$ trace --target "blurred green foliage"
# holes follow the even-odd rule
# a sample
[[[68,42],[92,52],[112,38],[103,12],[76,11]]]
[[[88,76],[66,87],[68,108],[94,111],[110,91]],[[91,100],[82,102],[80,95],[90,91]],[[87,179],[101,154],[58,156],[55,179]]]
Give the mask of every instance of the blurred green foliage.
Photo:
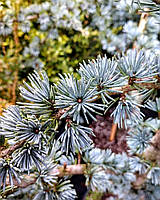
[[[56,81],[58,77],[56,76],[59,72],[61,73],[76,72],[76,69],[80,66],[77,64],[81,62],[85,59],[89,59],[94,58],[97,56],[97,52],[99,55],[101,52],[101,45],[98,39],[97,32],[98,31],[90,31],[89,35],[86,36],[72,30],[68,32],[64,33],[63,34],[63,29],[62,31],[58,39],[59,40],[45,42],[48,44],[43,47],[43,53],[44,59],[47,58],[47,65],[45,65],[45,67],[48,73],[49,77],[52,77],[50,81]]]
[[[35,69],[39,70],[41,68],[40,65],[46,70],[51,81],[57,82],[58,78],[58,73],[63,73],[72,72],[77,75],[76,70],[79,66],[77,65],[85,59],[91,59],[95,57],[102,52],[102,48],[98,36],[98,31],[90,28],[85,33],[72,29],[58,28],[58,36],[54,39],[47,37],[48,33],[47,31],[42,31],[37,24],[37,18],[33,18],[29,32],[23,32],[19,27],[19,23],[17,23],[17,20],[21,7],[25,8],[26,7],[36,2],[35,1],[21,0],[15,1],[2,1],[0,5],[1,11],[0,18],[1,22],[6,14],[6,13],[12,16],[13,20],[11,25],[13,30],[11,34],[5,35],[0,35],[0,43],[1,41],[0,50],[1,51],[0,58],[0,99],[6,99],[10,102],[15,103],[16,98],[15,95],[19,98],[18,95],[17,88],[26,77],[30,73]],[[30,45],[30,43],[34,42],[38,38],[38,49],[39,53],[37,58],[29,53],[24,53],[25,49]],[[80,17],[84,26],[89,23],[88,19],[85,16],[83,12]],[[42,3],[46,1],[40,0],[35,3]],[[33,64],[34,59],[35,63]]]

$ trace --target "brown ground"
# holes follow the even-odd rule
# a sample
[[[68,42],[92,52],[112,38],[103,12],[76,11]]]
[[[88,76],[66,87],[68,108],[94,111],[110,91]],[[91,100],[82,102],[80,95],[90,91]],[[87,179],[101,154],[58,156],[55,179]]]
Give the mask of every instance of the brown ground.
[[[92,128],[94,133],[96,137],[91,137],[95,145],[95,147],[97,147],[101,149],[106,149],[108,148],[112,150],[113,152],[118,153],[127,152],[126,136],[127,132],[126,130],[122,129],[118,129],[116,135],[116,137],[114,141],[109,141],[109,139],[111,131],[113,120],[112,116],[111,118],[110,115],[111,111],[104,116],[101,116],[97,115],[96,117],[97,119],[98,120],[91,123],[90,128]]]

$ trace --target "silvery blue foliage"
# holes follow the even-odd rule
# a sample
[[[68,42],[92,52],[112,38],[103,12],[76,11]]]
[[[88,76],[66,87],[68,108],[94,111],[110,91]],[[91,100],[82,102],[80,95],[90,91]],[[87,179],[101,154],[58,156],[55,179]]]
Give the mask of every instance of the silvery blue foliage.
[[[63,180],[61,179],[56,185],[56,189],[57,189],[55,193],[53,188],[49,191],[48,191],[41,189],[39,190],[37,195],[34,198],[34,200],[47,200],[45,199],[50,200],[64,200],[68,199],[72,200],[76,199],[76,194],[75,189],[72,188],[72,183],[71,185],[69,180]]]
[[[91,183],[90,187],[94,190],[99,187],[102,191],[106,190],[111,193],[115,195],[118,195],[119,198],[130,200],[134,197],[135,199],[142,196],[138,194],[133,192],[133,195],[132,192],[132,184],[136,179],[136,177],[134,173],[137,172],[144,174],[148,168],[150,166],[142,160],[141,160],[137,157],[133,157],[133,158],[124,153],[122,154],[117,154],[113,153],[110,149],[103,150],[97,149],[99,148],[95,148],[85,152],[85,156],[84,159],[88,164],[88,168],[86,176],[86,184],[89,185],[89,179],[91,179]],[[98,182],[98,179],[102,181]]]
[[[149,119],[145,121],[146,126],[147,126],[154,132],[158,131],[160,127],[160,120],[157,118],[154,119],[150,118]]]
[[[36,36],[37,37],[34,37],[28,47],[26,45],[23,52],[24,57],[25,55],[26,57],[29,53],[31,56],[38,57],[40,53],[40,38]]]
[[[39,149],[39,145],[35,144],[31,144],[27,143],[21,148],[17,149],[14,153],[14,158],[13,160],[15,165],[23,171],[27,171],[29,173],[30,171],[33,167],[34,165],[40,172],[41,168],[41,165],[45,163],[43,162],[45,154],[46,154],[45,151]]]
[[[84,159],[88,164],[86,176],[86,185],[90,187],[92,191],[99,190],[102,192],[105,192],[107,188],[108,191],[109,189],[111,184],[110,175],[105,172],[105,167],[108,169],[112,168],[111,167],[111,163],[112,163],[114,158],[113,156],[114,154],[109,150],[101,150],[97,148],[95,148],[85,152],[85,156]]]
[[[40,13],[38,21],[40,24],[40,30],[44,31],[47,30],[47,29],[51,22],[50,21],[49,15],[48,15],[45,13],[41,14]]]
[[[122,199],[129,200],[133,200],[142,199],[144,198],[146,200],[159,200],[159,196],[160,188],[159,186],[152,185],[150,182],[146,183],[145,187],[141,189],[140,189],[137,191],[131,190],[133,189],[129,190],[129,194],[126,190],[126,194],[122,193]]]
[[[10,200],[15,200],[16,197],[17,199],[20,195],[25,194],[29,194],[27,193],[32,194],[34,194],[35,190],[35,186],[33,185],[31,185],[25,188],[18,189],[18,190],[9,195],[8,195],[7,199]],[[26,196],[25,198],[24,196],[24,200],[27,200]]]
[[[74,188],[73,190],[73,185],[69,183],[71,182],[69,180],[67,181],[68,180],[64,181],[62,180],[61,183],[59,180],[59,183],[60,193],[57,189],[57,193],[58,195],[55,194],[55,198],[57,195],[57,200],[62,200],[69,199],[73,200],[77,198],[76,192]]]
[[[28,33],[30,31],[31,27],[31,21],[26,18],[24,13],[20,13],[18,16],[19,28],[23,33]]]
[[[86,177],[86,185],[91,188],[92,191],[96,191],[97,190],[102,192],[106,192],[106,188],[108,190],[111,184],[111,182],[109,178],[110,178],[110,175],[107,175],[103,169],[99,169],[101,168],[97,166],[91,166],[91,169],[90,170],[88,169]]]
[[[60,164],[65,165],[63,164],[72,165],[76,163],[76,158],[75,160],[74,154],[70,153],[70,154],[66,156],[67,155],[62,155],[61,157]]]
[[[101,166],[105,167],[109,168],[107,167],[114,169],[112,168],[112,164],[114,165],[115,158],[115,154],[109,149],[103,150],[96,148],[91,148],[90,150],[86,150],[85,153],[84,159],[87,163],[91,163],[97,165],[103,165]]]
[[[146,148],[150,145],[151,138],[153,137],[153,133],[151,129],[147,127],[141,126],[140,124],[137,126],[133,126],[129,132],[127,138],[127,143],[130,149],[129,148],[129,153],[132,154],[136,153],[139,154],[143,153]]]
[[[28,103],[19,103],[22,104],[21,108],[25,108],[28,113],[38,114],[42,114],[49,113],[56,111],[55,107],[56,108],[67,108],[66,112],[60,118],[64,118],[67,116],[73,117],[73,121],[76,121],[78,124],[82,122],[82,116],[88,124],[89,123],[88,118],[89,117],[95,120],[93,112],[99,114],[98,110],[104,111],[104,105],[93,103],[93,101],[101,96],[103,102],[108,104],[109,98],[114,104],[114,100],[115,101],[109,93],[116,92],[122,93],[121,86],[125,86],[128,82],[132,87],[137,83],[142,83],[147,81],[156,82],[156,76],[157,74],[155,61],[153,55],[149,60],[149,55],[145,56],[143,51],[138,52],[134,50],[129,52],[128,52],[126,58],[124,55],[116,61],[109,61],[106,57],[102,58],[99,57],[96,61],[89,61],[89,64],[84,63],[84,66],[81,65],[80,72],[81,80],[77,80],[71,75],[65,75],[65,77],[61,76],[60,82],[56,86],[56,94],[54,91],[54,87],[50,85],[48,78],[43,71],[40,76],[36,72],[28,77],[30,81],[32,86],[26,83],[25,84],[29,91],[28,91],[23,87],[20,88],[22,96],[29,100],[35,102],[34,104]],[[141,106],[137,100],[131,96],[126,94],[121,96],[119,100],[118,105],[112,114],[114,118],[115,123],[118,123],[118,126],[127,128],[127,120],[129,117],[130,121],[138,123],[138,122],[143,120],[143,115],[140,109]],[[125,77],[119,78],[121,74]],[[106,72],[106,65],[109,70]],[[57,98],[54,100],[55,93]],[[46,89],[42,91],[44,87]],[[146,67],[148,69],[145,71]],[[41,79],[43,81],[41,84]],[[94,68],[95,70],[91,69]]]
[[[154,62],[148,58],[144,55],[144,51],[137,52],[136,50],[129,50],[128,52],[127,50],[127,55],[120,58],[118,62],[118,66],[120,73],[124,76],[128,77],[129,79],[129,81],[131,77],[132,79],[136,78],[135,82],[133,79],[133,83],[128,82],[130,84],[142,82],[149,81],[157,81],[154,79],[150,77],[157,75],[156,65],[150,63]]]
[[[76,121],[78,125],[80,122],[80,116],[83,116],[86,122],[89,123],[88,118],[89,117],[90,117],[94,120],[96,120],[92,113],[95,113],[100,114],[97,110],[103,111],[104,109],[102,104],[98,104],[93,102],[97,97],[98,93],[95,89],[97,88],[91,89],[91,85],[93,80],[90,79],[87,83],[85,82],[83,76],[80,80],[74,79],[73,75],[67,74],[66,73],[64,78],[61,74],[61,79],[56,86],[56,91],[57,89],[56,96],[56,108],[68,108],[68,109],[62,116],[62,118],[68,116],[73,116],[73,121]]]
[[[154,200],[158,200],[159,198],[160,186],[158,185],[156,186],[150,183],[148,183],[146,187],[146,191],[144,191],[145,195],[144,195],[147,200],[151,200],[149,199]]]
[[[137,23],[130,20],[124,25],[123,30],[126,35],[127,35],[128,41],[129,39],[132,40],[136,40],[138,36],[142,35],[141,34],[140,30],[138,28],[138,24]]]
[[[159,76],[160,74],[160,59],[158,55],[155,57],[155,64],[157,68],[158,74]]]
[[[53,39],[51,40],[57,39],[59,35],[58,34],[58,30],[56,29],[51,29],[48,34],[48,38]]]
[[[148,164],[145,160],[142,160],[138,157],[132,157],[130,160],[131,171],[134,172],[138,172],[140,174],[145,174],[146,173],[149,166],[149,162]]]
[[[156,112],[159,112],[160,110],[160,98],[156,98],[156,100],[155,101],[151,101],[151,100],[146,103],[145,107],[146,107]]]
[[[33,59],[31,59],[31,63],[30,63],[34,69],[38,71],[42,71],[44,66],[44,64],[41,59],[37,58]]]
[[[34,196],[34,200],[42,200],[40,199],[45,200],[48,199],[46,200],[51,200],[55,199],[54,193],[51,191],[49,191],[39,190],[35,197]]]
[[[107,191],[115,195],[122,199],[137,198],[144,194],[142,189],[142,193],[138,191],[136,195],[133,189],[133,184],[136,180],[136,174],[142,176],[146,173],[148,173],[144,188],[149,181],[153,184],[158,184],[159,176],[157,170],[150,169],[151,164],[144,159],[139,157],[149,145],[154,133],[159,130],[160,124],[158,119],[150,119],[143,121],[144,114],[141,111],[143,97],[140,101],[137,97],[141,91],[137,85],[144,83],[156,84],[158,81],[158,67],[157,55],[149,54],[145,54],[143,50],[139,52],[132,50],[114,60],[110,60],[105,57],[98,57],[97,60],[92,60],[87,64],[84,62],[79,71],[81,78],[76,80],[73,75],[65,74],[64,76],[60,75],[61,79],[57,84],[51,84],[45,72],[35,72],[29,76],[30,84],[24,82],[25,86],[20,86],[21,95],[30,102],[19,103],[21,107],[15,106],[9,107],[0,118],[0,134],[8,136],[10,140],[24,141],[24,145],[16,150],[11,155],[13,164],[23,172],[29,173],[33,170],[37,170],[40,182],[36,185],[38,193],[35,194],[35,199],[43,198],[54,199],[76,198],[75,191],[72,186],[68,181],[57,178],[57,175],[51,173],[59,167],[68,164],[76,164],[78,152],[84,155],[83,160],[86,164],[85,176],[86,178],[86,184],[92,190],[99,190],[103,192]],[[103,98],[101,94],[107,92],[111,97],[111,101],[116,104],[112,114],[114,122],[120,127],[129,128],[127,139],[128,150],[129,154],[124,153],[120,154],[113,153],[110,149],[102,150],[94,147],[89,135],[94,135],[90,127],[86,127],[85,122],[89,123],[90,119],[96,120],[95,114],[102,114],[98,111],[104,111],[104,108],[108,108],[108,104],[101,104]],[[154,101],[148,101],[145,106],[151,110],[159,111],[159,98]],[[105,88],[97,88],[98,83]],[[38,43],[39,39],[35,38],[33,42]],[[116,92],[117,98],[113,97]],[[150,195],[152,191],[145,194]],[[130,88],[134,89],[133,93]],[[130,87],[128,92],[127,87]],[[133,154],[138,156],[132,156]]]
[[[54,109],[54,95],[55,97],[54,91],[54,87],[51,85],[50,85],[48,77],[45,72],[41,72],[40,76],[36,71],[31,75],[30,73],[30,76],[27,78],[30,80],[31,84],[31,86],[25,82],[24,83],[26,87],[20,87],[21,95],[26,99],[32,101],[30,102],[34,102],[34,104],[30,103],[20,103],[18,104],[22,104],[21,108],[26,108],[26,112],[34,114],[44,114],[52,112]]]
[[[95,2],[94,0],[86,0],[85,2],[82,0],[77,1],[67,0],[61,0],[57,1],[47,1],[39,3],[35,3],[28,6],[21,7],[17,17],[18,25],[18,30],[25,34],[30,34],[33,24],[36,25],[37,31],[38,31],[39,43],[36,44],[32,41],[35,39],[31,37],[24,46],[23,52],[24,58],[23,66],[28,67],[32,67],[37,71],[41,70],[44,66],[42,51],[44,50],[41,45],[44,41],[51,40],[58,40],[60,30],[64,28],[78,31],[85,35],[85,32],[97,30],[102,47],[107,53],[116,54],[136,46],[138,49],[143,48],[150,51],[159,52],[160,43],[158,38],[160,33],[159,21],[160,17],[157,15],[149,15],[147,19],[144,32],[142,33],[138,26],[140,18],[137,14],[139,7],[136,3],[132,3],[132,0],[125,0],[115,1],[109,0],[105,1],[101,0]],[[7,9],[5,14],[2,18],[0,24],[0,35],[3,37],[13,34],[13,25],[15,10],[11,12]],[[89,21],[88,26],[84,25],[84,20],[81,16],[82,13]],[[148,4],[152,7],[160,8],[159,6],[153,2]],[[11,1],[9,0],[5,3],[11,8]],[[41,31],[45,35],[45,39],[40,37]],[[103,98],[106,102],[106,97]]]
[[[49,120],[42,124],[40,121],[35,118],[34,120],[27,120],[23,119],[22,121],[17,124],[15,132],[15,138],[18,142],[19,141],[25,140],[29,142],[33,142],[40,145],[40,144],[43,138],[46,142],[47,141],[45,133],[48,128],[49,124],[50,124],[50,120]]]
[[[38,186],[39,184],[42,189],[46,189],[46,185],[50,187],[53,187],[54,184],[56,184],[58,177],[58,172],[56,171],[57,165],[52,162],[51,159],[45,159],[45,165],[43,165],[40,172],[39,171],[37,182],[38,184]],[[55,172],[54,173],[50,173],[53,172],[53,171],[55,170]]]
[[[2,21],[0,23],[0,35],[5,36],[10,35],[12,33],[13,29],[12,27],[13,23],[12,13],[10,13],[8,12],[4,17],[3,15]]]
[[[151,179],[151,183],[155,185],[160,185],[160,168],[158,167],[155,167],[151,168],[151,169],[148,174],[147,177],[149,179]]]
[[[20,184],[21,180],[20,181],[19,175],[20,169],[15,166],[14,166],[12,161],[8,161],[4,159],[0,159],[0,188],[3,187],[3,191],[5,191],[7,176],[9,176],[9,181],[12,188],[13,188],[14,185],[13,180],[13,176],[16,179],[19,184]]]
[[[138,10],[138,4],[132,4],[132,0],[122,0],[120,1],[114,1],[116,2],[111,1],[107,1],[107,3],[104,1],[100,2],[100,6],[99,12],[95,12],[94,15],[92,25],[97,27],[100,33],[100,38],[103,48],[107,50],[107,51],[115,54],[115,51],[124,51],[130,47],[136,41],[136,46],[139,48],[151,49],[151,48],[155,49],[157,48],[159,43],[157,35],[157,30],[160,31],[157,25],[158,30],[153,29],[151,30],[150,26],[151,24],[150,19],[154,19],[154,20],[152,24],[152,27],[154,22],[154,27],[158,24],[159,18],[158,16],[155,17],[149,16],[146,24],[145,31],[143,34],[139,28],[138,29],[139,21],[139,17],[133,14]]]
[[[50,164],[50,162],[56,163],[60,162],[62,156],[62,152],[60,150],[60,145],[59,141],[52,140],[54,141],[50,140],[48,140],[52,142],[52,144],[48,150],[47,148],[48,152],[48,155],[47,160]]]
[[[36,183],[38,192],[35,196],[34,199],[58,199],[56,200],[63,199],[75,199],[76,195],[75,190],[71,187],[73,187],[69,180],[58,179],[58,176],[59,172],[57,169],[58,165],[56,163],[61,160],[62,152],[58,151],[59,147],[59,142],[55,142],[51,152],[49,156],[44,158],[44,165],[42,165],[41,169],[42,170],[35,174],[38,176]]]
[[[114,118],[114,122],[118,124],[118,127],[123,128],[123,127],[127,129],[127,120],[129,117],[129,121],[131,121],[133,123],[139,123],[139,121],[142,121],[144,116],[142,112],[140,111],[139,104],[134,101],[128,96],[124,97],[121,97],[116,108],[112,114],[112,115]]]
[[[24,33],[29,33],[29,32],[31,28],[31,22],[25,18],[26,17],[22,14],[23,15],[19,15],[18,20],[19,18],[19,29]]]
[[[17,124],[22,121],[21,111],[20,110],[18,106],[9,106],[7,110],[4,111],[3,116],[0,116],[0,121],[1,125],[0,127],[0,131],[2,135],[5,135],[5,137],[13,137],[14,134],[16,129]]]
[[[151,13],[152,11],[154,14],[158,14],[159,16],[160,12],[160,8],[159,1],[145,0],[146,1],[140,0],[134,0],[133,2],[139,5],[140,9],[144,10],[149,9]]]
[[[129,48],[136,42],[136,46],[139,48],[143,48],[151,50],[151,48],[155,51],[159,49],[159,45],[158,34],[160,33],[160,29],[158,25],[159,20],[159,16],[148,16],[144,33],[142,33],[138,27],[140,17],[137,15],[135,15],[139,7],[136,3],[132,3],[132,0],[122,0],[113,2],[112,0],[94,2],[94,0],[88,0],[84,2],[83,0],[75,1],[60,0],[58,1],[47,1],[45,2],[32,4],[26,7],[22,7],[18,16],[19,28],[22,32],[27,33],[29,32],[32,24],[32,19],[34,19],[34,23],[37,23],[39,30],[47,33],[50,33],[48,38],[55,39],[58,37],[57,33],[59,28],[63,28],[74,29],[83,32],[83,22],[80,16],[82,12],[90,17],[90,23],[87,28],[91,28],[99,31],[99,38],[101,42],[104,49],[113,54],[116,51],[125,51]],[[4,36],[11,34],[13,30],[12,26],[13,20],[13,14],[8,11],[6,15],[4,16],[0,26],[0,34]],[[150,6],[160,6],[150,0]],[[53,30],[55,30],[56,35],[52,37]]]
[[[116,195],[118,195],[119,198],[124,199],[132,199],[132,194],[130,194],[132,185],[132,181],[136,180],[135,179],[135,176],[132,174],[130,174],[126,173],[125,175],[121,175],[115,176],[117,175],[111,175],[111,178],[110,178],[113,184],[111,190],[112,193]],[[136,197],[138,196],[137,194]]]
[[[61,145],[61,151],[66,153],[67,155],[70,150],[73,154],[75,154],[77,150],[82,153],[82,150],[87,147],[90,147],[91,143],[92,145],[92,141],[89,136],[89,135],[93,135],[92,129],[91,128],[83,127],[85,126],[75,124],[71,122],[67,122],[65,126],[65,130],[58,139],[60,141]]]
[[[119,73],[116,73],[117,64],[118,63],[113,60],[107,59],[107,57],[105,55],[102,59],[100,55],[96,60],[88,61],[90,63],[86,64],[84,61],[83,64],[80,64],[80,68],[79,71],[80,75],[85,77],[86,81],[93,79],[91,86],[93,88],[97,88],[97,91],[100,91],[100,94],[102,99],[104,103],[108,103],[108,100],[114,100],[111,96],[106,93],[110,92],[114,92],[114,87],[119,87],[124,85],[123,78],[119,76]]]

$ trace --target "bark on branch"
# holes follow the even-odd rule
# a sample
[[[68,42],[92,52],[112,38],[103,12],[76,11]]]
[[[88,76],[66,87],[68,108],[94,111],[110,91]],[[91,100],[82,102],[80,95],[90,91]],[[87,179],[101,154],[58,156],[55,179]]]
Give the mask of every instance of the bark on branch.
[[[156,162],[160,167],[160,141],[159,143],[160,139],[160,131],[156,131],[158,132],[153,136],[151,140],[150,145],[145,151],[143,154],[143,157],[147,160],[151,160],[149,161]]]
[[[144,12],[142,13],[141,14],[140,21],[139,22],[138,29],[141,34],[142,36],[145,30],[148,18],[149,14],[148,12]],[[133,49],[137,48],[137,42],[134,42],[133,45]],[[148,11],[147,7],[145,10],[146,11]]]
[[[77,175],[84,174],[86,169],[87,164],[78,164],[76,165],[70,165],[63,167],[65,166],[58,166],[58,167],[54,169],[49,172],[50,175],[56,175],[57,173],[58,177],[61,177],[69,175]],[[37,179],[37,178],[34,173],[33,173],[29,175],[25,174],[23,176],[23,180],[22,178],[20,185],[16,180],[16,179],[13,180],[15,188],[15,189],[18,188],[24,188],[28,187],[28,186],[36,183]],[[6,185],[10,185],[9,178],[8,176],[6,183]]]
[[[60,177],[61,177],[69,175],[78,175],[85,174],[85,172],[87,168],[87,164],[78,164],[76,165],[70,165],[63,167],[65,166],[59,166],[56,168],[50,171],[49,175],[53,175],[57,174],[59,178]],[[14,179],[14,184],[15,188],[12,191],[12,192],[16,190],[18,188],[25,188],[31,185],[36,183],[37,179],[37,178],[34,173],[29,175],[25,174],[24,176],[23,174],[23,179],[22,179],[20,184],[15,180]],[[142,175],[137,174],[136,177],[136,182],[135,180],[132,184],[133,188],[138,189],[140,189],[146,180],[146,178],[147,174],[140,174]],[[10,185],[9,180],[9,178],[7,178],[7,184],[5,185]],[[112,171],[111,173],[113,173]]]
[[[4,158],[10,155],[17,149],[21,147],[22,147],[25,142],[25,140],[18,142],[12,146],[11,146],[8,148],[0,152],[0,158]]]

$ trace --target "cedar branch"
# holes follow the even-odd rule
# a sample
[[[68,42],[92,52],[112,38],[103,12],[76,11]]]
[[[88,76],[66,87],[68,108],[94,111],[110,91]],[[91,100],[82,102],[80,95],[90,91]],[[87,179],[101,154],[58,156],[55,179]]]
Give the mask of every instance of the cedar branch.
[[[18,142],[12,146],[11,146],[8,148],[0,152],[0,158],[4,158],[9,155],[10,155],[17,149],[21,147],[22,147],[25,142],[25,140]]]

